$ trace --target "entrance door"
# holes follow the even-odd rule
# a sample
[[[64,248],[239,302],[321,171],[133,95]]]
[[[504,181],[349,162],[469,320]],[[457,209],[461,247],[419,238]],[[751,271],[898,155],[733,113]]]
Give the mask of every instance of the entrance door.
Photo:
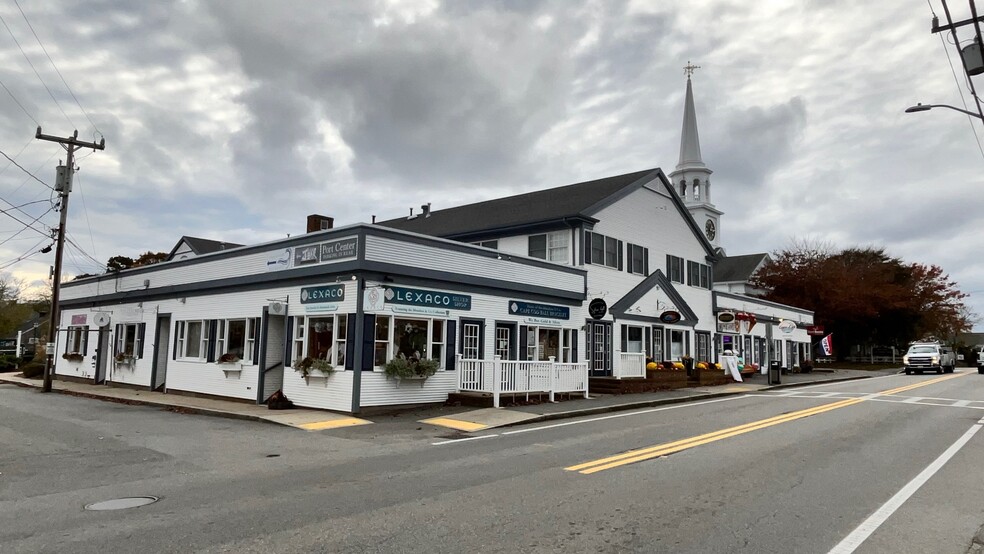
[[[160,314],[157,319],[154,343],[153,346],[154,357],[152,367],[151,386],[151,390],[160,390],[164,388],[166,383],[166,370],[168,359],[168,346],[170,343],[170,325],[171,319],[170,314]]]
[[[109,345],[109,332],[108,327],[98,327],[97,344],[97,348],[95,353],[94,370],[94,384],[103,384],[106,379],[106,370],[108,360],[112,354]]]
[[[494,355],[498,355],[503,360],[513,360],[517,359],[515,339],[515,325],[511,324],[497,323],[495,329],[495,348]]]
[[[610,376],[613,374],[612,365],[612,324],[608,322],[589,321],[588,326],[587,334],[588,342],[588,351],[590,358],[590,367],[592,376]]]

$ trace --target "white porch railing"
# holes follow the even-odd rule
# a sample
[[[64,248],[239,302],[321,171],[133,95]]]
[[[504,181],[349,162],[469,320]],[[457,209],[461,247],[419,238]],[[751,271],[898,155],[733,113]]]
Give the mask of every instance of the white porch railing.
[[[492,394],[494,406],[500,408],[500,395],[510,394],[538,392],[547,392],[552,403],[554,400],[554,394],[560,392],[582,392],[588,398],[588,367],[586,363],[557,363],[552,356],[549,361],[524,361],[502,360],[497,356],[492,360],[465,359],[458,355],[456,367],[459,378],[458,390],[464,392],[483,392]]]
[[[618,363],[613,369],[613,376],[619,379],[626,378],[637,378],[646,376],[645,369],[645,353],[636,353],[616,352]]]

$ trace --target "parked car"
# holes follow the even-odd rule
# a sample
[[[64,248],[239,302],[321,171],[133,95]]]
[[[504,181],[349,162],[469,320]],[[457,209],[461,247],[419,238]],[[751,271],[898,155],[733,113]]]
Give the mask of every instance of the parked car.
[[[973,348],[973,352],[975,359],[975,361],[979,374],[984,374],[984,345],[978,345]]]
[[[953,350],[938,343],[913,343],[903,357],[903,361],[906,375],[910,375],[914,372],[921,375],[923,371],[934,370],[939,374],[953,372],[956,361]]]

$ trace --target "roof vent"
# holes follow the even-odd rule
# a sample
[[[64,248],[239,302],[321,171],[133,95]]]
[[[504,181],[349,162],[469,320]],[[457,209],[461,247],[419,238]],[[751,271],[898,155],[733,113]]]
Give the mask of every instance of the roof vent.
[[[430,215],[431,203],[426,203],[428,204],[421,205],[421,210],[423,217],[427,218],[431,216]]]
[[[415,219],[417,216],[413,214],[413,208],[410,208],[410,215],[406,218],[409,220]]]

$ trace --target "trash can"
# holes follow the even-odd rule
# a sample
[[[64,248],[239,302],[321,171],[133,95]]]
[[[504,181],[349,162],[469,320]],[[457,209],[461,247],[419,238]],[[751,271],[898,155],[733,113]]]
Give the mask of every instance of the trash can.
[[[699,372],[695,368],[694,359],[685,356],[682,360],[688,379],[689,380],[699,380]]]
[[[780,379],[781,371],[781,360],[771,360],[769,365],[768,378],[768,385],[777,385],[781,383]]]

